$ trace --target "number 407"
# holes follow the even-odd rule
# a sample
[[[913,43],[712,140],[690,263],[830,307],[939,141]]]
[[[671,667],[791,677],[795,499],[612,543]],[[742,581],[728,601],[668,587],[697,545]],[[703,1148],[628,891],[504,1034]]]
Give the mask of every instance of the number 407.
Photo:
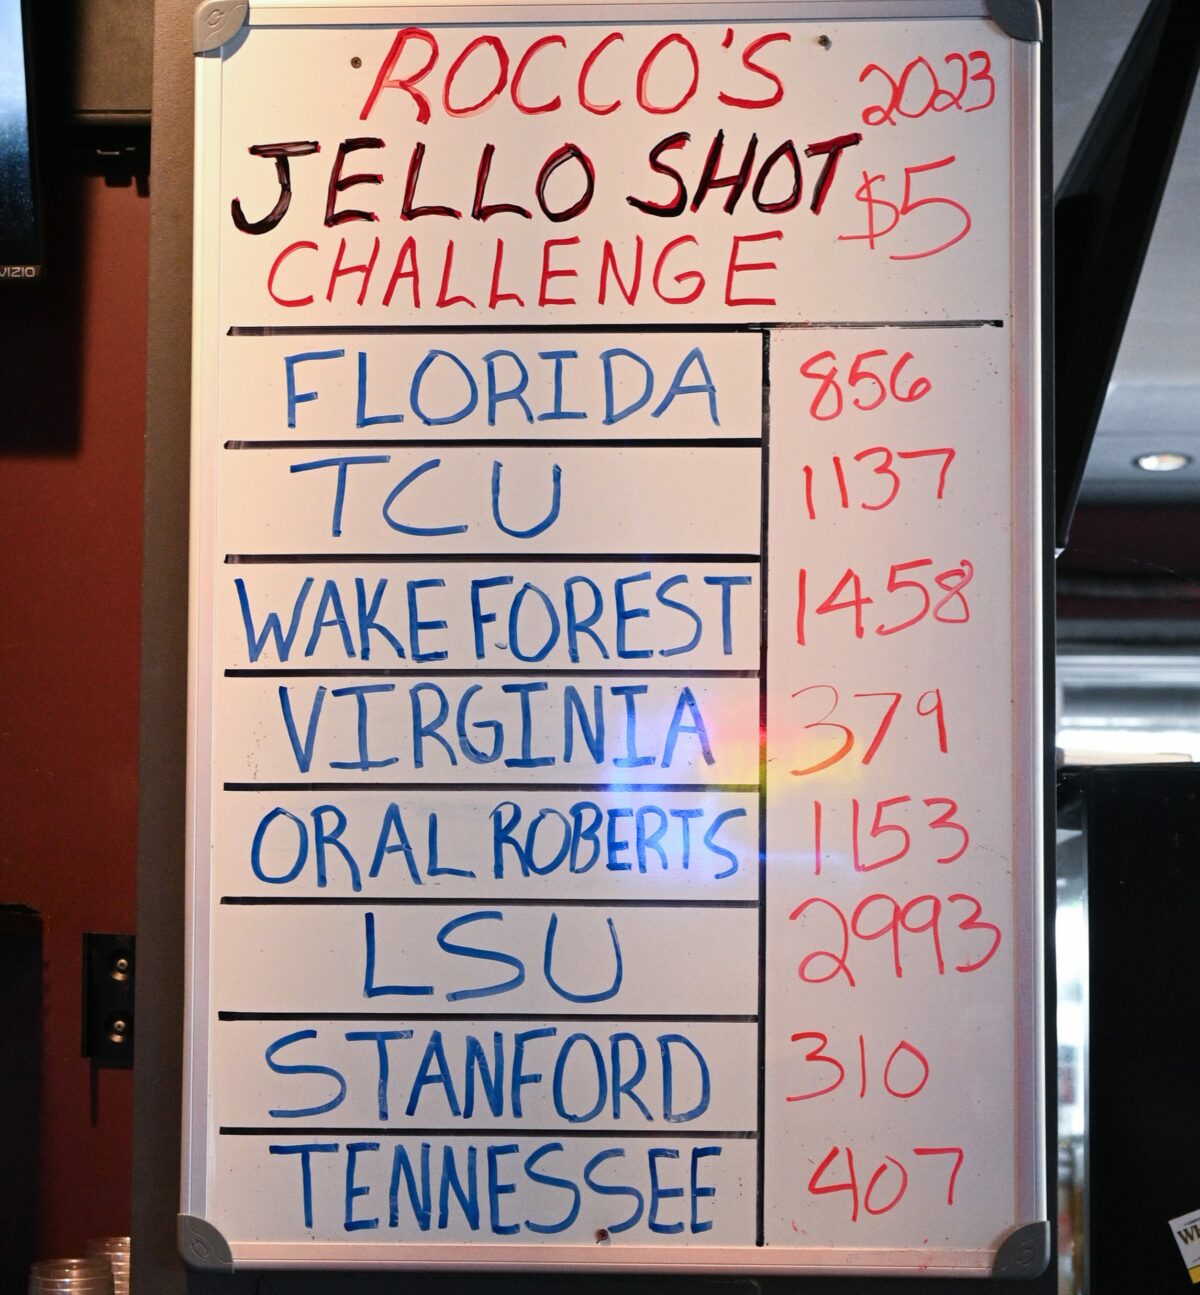
[[[819,1165],[807,1184],[811,1195],[824,1195],[842,1192],[847,1193],[851,1222],[858,1222],[862,1210],[869,1215],[883,1215],[898,1206],[905,1196],[909,1186],[909,1173],[902,1161],[891,1155],[885,1155],[862,1188],[852,1148],[834,1145]],[[964,1152],[962,1147],[912,1147],[911,1155],[922,1158],[943,1157],[948,1165],[946,1205],[954,1206],[956,1181],[964,1159]],[[836,1178],[838,1158],[844,1160],[844,1177]]]

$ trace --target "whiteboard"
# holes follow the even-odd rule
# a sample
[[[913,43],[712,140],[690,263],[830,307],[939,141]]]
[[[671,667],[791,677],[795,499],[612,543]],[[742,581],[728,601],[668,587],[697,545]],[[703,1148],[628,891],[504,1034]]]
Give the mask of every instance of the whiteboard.
[[[1038,55],[1035,4],[1008,5],[1005,31],[978,0],[806,0],[718,5],[337,5],[266,0],[197,10],[187,1062],[180,1251],[197,1268],[514,1268],[1034,1276],[1048,1256],[1043,1120]]]

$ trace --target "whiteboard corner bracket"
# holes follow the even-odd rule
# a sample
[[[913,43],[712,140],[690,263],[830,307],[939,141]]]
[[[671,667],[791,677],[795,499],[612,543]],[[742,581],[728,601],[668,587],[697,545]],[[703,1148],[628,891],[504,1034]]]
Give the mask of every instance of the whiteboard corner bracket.
[[[224,1237],[214,1226],[203,1219],[185,1214],[179,1214],[177,1222],[178,1249],[182,1258],[189,1268],[198,1271],[232,1273],[234,1269],[232,1253]]]
[[[1032,1279],[1041,1275],[1049,1265],[1051,1252],[1051,1236],[1049,1220],[1019,1225],[1007,1234],[997,1250],[993,1265],[992,1276],[997,1279]]]
[[[243,0],[200,0],[196,7],[193,18],[193,53],[200,54],[217,50],[241,30],[249,17],[249,5]]]
[[[989,17],[1013,39],[1031,42],[1040,42],[1042,38],[1042,24],[1039,0],[985,0]]]

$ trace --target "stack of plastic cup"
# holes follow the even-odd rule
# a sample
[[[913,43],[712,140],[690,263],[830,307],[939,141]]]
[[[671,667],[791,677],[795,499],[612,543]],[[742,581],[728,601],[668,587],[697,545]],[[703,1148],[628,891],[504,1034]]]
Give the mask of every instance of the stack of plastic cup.
[[[93,1257],[38,1261],[31,1266],[28,1295],[114,1295],[113,1273],[110,1264],[104,1259]]]
[[[88,1242],[87,1249],[88,1256],[108,1260],[112,1269],[115,1295],[128,1295],[130,1276],[130,1238],[125,1236],[96,1238]]]

